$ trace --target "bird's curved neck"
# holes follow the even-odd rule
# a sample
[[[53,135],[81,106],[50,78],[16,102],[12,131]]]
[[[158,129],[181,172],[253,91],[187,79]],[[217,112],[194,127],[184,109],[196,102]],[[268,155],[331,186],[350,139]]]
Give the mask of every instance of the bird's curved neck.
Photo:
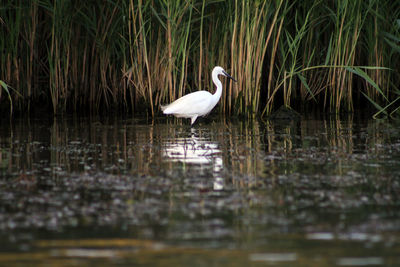
[[[222,84],[218,77],[218,74],[214,74],[213,72],[212,77],[213,83],[215,84],[217,88],[215,94],[214,92],[213,96],[217,101],[220,99],[222,92]]]

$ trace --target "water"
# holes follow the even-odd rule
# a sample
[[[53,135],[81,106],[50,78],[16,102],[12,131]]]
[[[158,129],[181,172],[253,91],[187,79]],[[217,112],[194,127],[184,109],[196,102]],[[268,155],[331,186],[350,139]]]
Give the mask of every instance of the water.
[[[395,266],[400,264],[400,127],[399,123],[370,120],[308,118],[297,122],[227,120],[219,118],[204,120],[191,129],[187,121],[159,118],[153,121],[142,118],[127,119],[111,118],[56,118],[52,117],[1,122],[0,134],[0,266],[42,265],[76,266],[89,265],[103,266],[116,265],[163,266],[266,266]]]

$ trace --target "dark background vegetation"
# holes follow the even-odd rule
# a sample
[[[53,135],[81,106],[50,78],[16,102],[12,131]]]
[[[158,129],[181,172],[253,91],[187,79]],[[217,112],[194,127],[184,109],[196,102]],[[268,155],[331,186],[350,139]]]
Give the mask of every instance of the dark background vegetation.
[[[190,0],[182,1],[107,0],[101,1],[37,0],[28,1],[2,0],[0,8],[0,110],[2,114],[13,112],[21,113],[42,110],[59,114],[77,112],[95,114],[114,111],[138,113],[159,114],[159,106],[194,90],[213,90],[210,77],[212,68],[216,65],[222,66],[239,82],[225,84],[219,111],[226,114],[239,115],[269,114],[282,104],[300,110],[311,108],[329,112],[352,111],[357,108],[372,107],[380,115],[395,115],[399,106],[400,2],[388,0],[272,1],[210,1]]]

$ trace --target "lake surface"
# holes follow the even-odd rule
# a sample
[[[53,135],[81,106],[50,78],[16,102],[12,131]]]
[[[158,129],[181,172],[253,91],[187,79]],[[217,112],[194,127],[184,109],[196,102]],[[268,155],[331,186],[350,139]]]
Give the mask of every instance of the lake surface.
[[[122,265],[153,266],[394,266],[400,265],[400,123],[393,122],[347,118],[304,118],[298,121],[229,120],[217,117],[202,119],[191,129],[188,120],[132,118],[62,118],[44,117],[0,122],[0,266],[40,265],[75,266],[91,265],[96,266]]]

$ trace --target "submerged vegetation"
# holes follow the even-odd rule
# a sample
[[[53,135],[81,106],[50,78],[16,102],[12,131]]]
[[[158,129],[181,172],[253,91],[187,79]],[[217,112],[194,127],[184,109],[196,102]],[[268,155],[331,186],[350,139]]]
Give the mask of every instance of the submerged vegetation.
[[[159,106],[192,91],[211,88],[211,68],[220,64],[238,80],[238,84],[226,84],[219,107],[221,113],[240,115],[269,114],[281,104],[298,109],[310,107],[329,112],[352,111],[356,108],[372,104],[377,110],[377,115],[392,115],[400,109],[400,2],[385,0],[295,1],[215,1],[195,0],[159,1],[127,0],[93,1],[44,0],[18,1],[5,0],[0,8],[0,81],[0,111],[9,111],[11,106],[19,112],[45,108],[52,109],[55,114],[72,111],[101,112],[105,110],[128,110],[135,113],[145,110],[154,115],[159,112]]]

